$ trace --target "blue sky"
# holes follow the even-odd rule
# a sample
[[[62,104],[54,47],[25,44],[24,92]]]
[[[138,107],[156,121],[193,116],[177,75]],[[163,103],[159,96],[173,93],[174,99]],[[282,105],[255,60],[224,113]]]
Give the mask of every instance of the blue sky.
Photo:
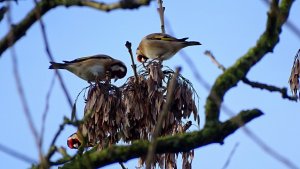
[[[268,7],[261,0],[249,1],[202,1],[194,0],[184,1],[164,0],[164,6],[166,7],[165,16],[169,24],[166,25],[166,32],[172,29],[177,38],[188,37],[192,40],[200,41],[203,45],[183,49],[197,66],[197,70],[211,86],[214,81],[222,72],[203,54],[205,50],[211,50],[220,62],[226,67],[230,66],[251,47],[255,45],[256,41],[265,28]],[[128,66],[129,71],[126,77],[133,75],[130,66],[130,58],[124,45],[126,41],[132,42],[134,52],[142,37],[153,32],[160,32],[160,24],[159,17],[156,11],[157,3],[153,1],[150,6],[140,8],[136,10],[118,10],[107,13],[84,7],[59,7],[47,13],[43,18],[49,40],[51,51],[56,61],[71,60],[79,57],[97,54],[107,54],[124,62]],[[238,86],[229,91],[225,96],[225,104],[236,113],[245,109],[259,108],[266,114],[246,125],[250,129],[272,148],[300,167],[300,153],[298,149],[300,145],[299,103],[292,102],[282,99],[279,93],[272,93],[252,88],[240,82]],[[46,98],[54,72],[48,69],[49,63],[43,41],[39,24],[34,24],[22,39],[17,42],[15,46],[21,78],[30,110],[36,127],[40,132],[42,115],[45,108]],[[13,75],[12,58],[8,49],[0,59],[0,99],[1,111],[0,115],[2,132],[0,138],[0,144],[7,146],[34,159],[38,159],[37,149],[25,118]],[[213,144],[196,149],[193,168],[218,169],[223,166],[235,144],[240,143],[230,163],[228,168],[241,168],[245,169],[260,168],[285,168],[287,167],[267,154],[245,134],[241,129],[225,139],[225,145]],[[299,38],[284,25],[280,38],[279,44],[275,47],[274,52],[269,54],[260,62],[251,69],[247,76],[250,80],[273,84],[279,87],[288,87],[288,80],[294,57],[299,48]],[[46,152],[48,147],[64,116],[70,116],[71,110],[57,80],[56,80],[50,99],[44,139],[43,151]],[[204,106],[208,91],[202,85],[198,83],[189,67],[180,54],[178,54],[164,64],[170,67],[182,66],[182,74],[192,82],[200,97],[199,104],[199,111],[202,127],[204,123]],[[60,71],[73,100],[87,83],[66,71]],[[13,2],[13,21],[18,23],[33,6],[33,2],[29,0],[22,0],[16,6]],[[0,152],[1,166],[5,168],[27,168],[31,165]],[[300,1],[295,1],[288,19],[300,29]],[[66,147],[66,138],[77,129],[68,126],[57,140],[57,144]],[[4,36],[8,29],[6,19],[0,23],[0,37]],[[84,100],[79,98],[77,106],[79,116],[83,115]],[[124,164],[129,168],[136,166],[138,160],[131,160]],[[220,119],[225,120],[229,118],[223,111]],[[117,81],[116,86],[124,83],[126,78]],[[121,168],[116,164],[104,168]],[[67,149],[72,155],[76,151]]]

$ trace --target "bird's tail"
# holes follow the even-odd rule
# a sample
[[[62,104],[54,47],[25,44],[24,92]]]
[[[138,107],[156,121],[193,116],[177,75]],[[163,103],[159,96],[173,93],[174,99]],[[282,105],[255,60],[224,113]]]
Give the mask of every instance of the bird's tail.
[[[62,63],[50,62],[51,66],[50,64],[49,69],[65,69],[66,64]]]
[[[187,41],[183,43],[188,46],[201,45],[201,43],[196,41]]]

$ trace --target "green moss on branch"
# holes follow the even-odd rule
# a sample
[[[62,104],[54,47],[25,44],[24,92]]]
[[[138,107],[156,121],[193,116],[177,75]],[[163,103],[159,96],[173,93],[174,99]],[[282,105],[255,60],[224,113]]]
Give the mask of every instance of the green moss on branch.
[[[233,133],[242,126],[247,123],[263,114],[260,110],[256,109],[251,110],[246,110],[241,112],[236,116],[224,122],[212,127],[206,127],[200,131],[198,131],[159,138],[157,144],[156,153],[171,153],[184,152],[207,145],[213,143],[223,143],[223,140],[229,135]],[[75,159],[70,162],[65,164],[61,169],[74,169],[81,168],[81,169],[93,167],[94,168],[102,167],[116,162],[124,162],[129,160],[135,158],[146,155],[148,150],[149,142],[140,140],[134,142],[128,146],[119,146],[115,145],[109,148],[105,149],[101,151],[89,151],[85,153],[81,156],[77,156]]]
[[[244,78],[253,66],[261,60],[268,52],[272,52],[275,46],[279,41],[279,33],[280,35],[282,25],[284,24],[288,17],[289,11],[294,0],[285,0],[281,1],[280,6],[278,6],[278,1],[273,0],[270,6],[270,9],[268,13],[268,17],[267,22],[266,29],[260,37],[257,42],[255,46],[249,49],[247,53],[237,60],[235,64],[230,67],[221,75],[217,78],[214,84],[206,101],[205,109],[206,119],[206,125],[214,125],[219,122],[219,117],[221,104],[223,100],[225,93],[229,91],[232,87],[236,86],[238,82]]]

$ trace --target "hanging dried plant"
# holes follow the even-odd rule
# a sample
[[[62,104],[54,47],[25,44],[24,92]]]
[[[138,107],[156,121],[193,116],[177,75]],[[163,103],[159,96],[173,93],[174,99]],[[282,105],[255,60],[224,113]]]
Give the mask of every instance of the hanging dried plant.
[[[300,49],[299,49],[295,57],[293,66],[291,72],[291,74],[289,80],[290,88],[292,92],[292,93],[294,96],[299,98],[300,96],[300,92],[297,97],[297,95],[299,88],[299,82],[300,66],[300,60],[299,62],[300,56]]]
[[[119,138],[118,133],[121,128],[122,119],[124,119],[123,114],[124,116],[124,109],[122,105],[122,96],[119,88],[113,85],[105,83],[99,83],[90,88],[88,93],[87,102],[84,110],[85,114],[85,120],[82,126],[82,133],[86,138],[89,144],[93,144],[94,145],[98,144],[99,149],[103,149],[109,144],[114,144],[118,142]]]
[[[141,139],[146,140],[150,140],[152,134],[155,128],[159,116],[166,101],[166,95],[169,82],[174,74],[173,70],[163,66],[157,62],[153,62],[140,70],[137,76],[130,77],[124,85],[119,88],[108,83],[103,84],[101,83],[90,88],[88,93],[87,102],[85,108],[85,120],[81,128],[84,132],[88,143],[98,144],[98,149],[102,149],[107,146],[117,143],[121,140],[126,143]],[[183,120],[189,119],[192,114],[194,119],[199,125],[199,117],[194,99],[197,95],[190,82],[180,75],[176,80],[174,94],[174,98],[166,118],[164,119],[160,136],[172,135],[185,132],[190,127],[192,122],[184,123]],[[162,168],[177,168],[176,162],[177,154],[169,153],[165,154],[155,155],[153,162],[152,168],[158,165]],[[183,163],[184,166],[190,166],[191,164],[193,151],[182,153]],[[141,157],[139,165],[142,166],[145,161],[145,157]]]

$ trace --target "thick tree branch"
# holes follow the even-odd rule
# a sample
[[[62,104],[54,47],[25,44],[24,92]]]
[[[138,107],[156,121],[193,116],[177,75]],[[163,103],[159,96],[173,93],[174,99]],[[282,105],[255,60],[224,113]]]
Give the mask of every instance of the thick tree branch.
[[[264,114],[259,109],[254,109],[252,110],[246,110],[241,112],[236,116],[222,123],[220,123],[216,126],[208,126],[199,131],[190,132],[190,133],[179,134],[172,136],[161,137],[157,141],[156,153],[171,153],[184,152],[213,143],[223,143],[224,139],[229,135],[233,133],[242,126],[254,119]],[[133,142],[130,146],[119,146],[115,145],[101,151],[92,150],[85,153],[81,156],[79,156],[72,161],[62,166],[62,169],[73,169],[82,168],[80,169],[91,167],[97,168],[117,162],[124,162],[129,160],[135,158],[146,155],[148,150],[149,142],[141,140]]]
[[[278,43],[282,25],[284,24],[288,17],[291,6],[294,1],[292,0],[282,0],[280,5],[278,6],[278,0],[273,0],[270,6],[270,9],[268,13],[268,17],[267,22],[266,29],[259,39],[254,47],[250,48],[246,54],[236,61],[234,65],[230,67],[221,75],[217,78],[214,84],[206,101],[205,109],[206,117],[206,125],[213,125],[219,122],[220,107],[224,96],[227,91],[233,87],[237,85],[237,83],[245,77],[251,68],[265,56],[268,52],[272,52],[276,44]]]
[[[112,10],[121,9],[133,9],[141,7],[139,6],[149,5],[149,4],[151,0],[137,0],[133,1],[127,0],[120,0],[119,2],[107,4],[94,1],[78,0],[41,0],[18,24],[12,25],[12,26],[8,33],[1,39],[0,44],[0,57],[5,50],[11,46],[22,37],[24,36],[26,32],[39,18],[36,14],[38,11],[41,17],[49,11],[54,8],[60,6],[70,7],[71,6],[81,6],[90,7],[101,11],[105,11],[108,12]],[[11,41],[13,43],[8,43]]]
[[[249,137],[260,147],[268,154],[279,161],[284,164],[289,168],[297,168],[296,165],[270,147],[265,143],[249,129],[245,127],[244,126],[243,130],[247,135]],[[287,95],[287,89],[285,88],[279,88],[275,86],[251,81],[245,77],[241,80],[245,83],[254,88],[257,88],[267,90],[271,92],[279,92],[281,93],[283,98],[286,98],[295,101],[297,101],[297,97],[292,97]],[[214,56],[210,51],[205,51],[204,54],[208,56],[216,66],[224,72],[226,69],[223,65],[218,62]],[[224,168],[226,168],[228,165],[230,160],[230,156],[228,159],[228,160],[223,167]],[[233,113],[228,112],[227,113],[231,114]]]

